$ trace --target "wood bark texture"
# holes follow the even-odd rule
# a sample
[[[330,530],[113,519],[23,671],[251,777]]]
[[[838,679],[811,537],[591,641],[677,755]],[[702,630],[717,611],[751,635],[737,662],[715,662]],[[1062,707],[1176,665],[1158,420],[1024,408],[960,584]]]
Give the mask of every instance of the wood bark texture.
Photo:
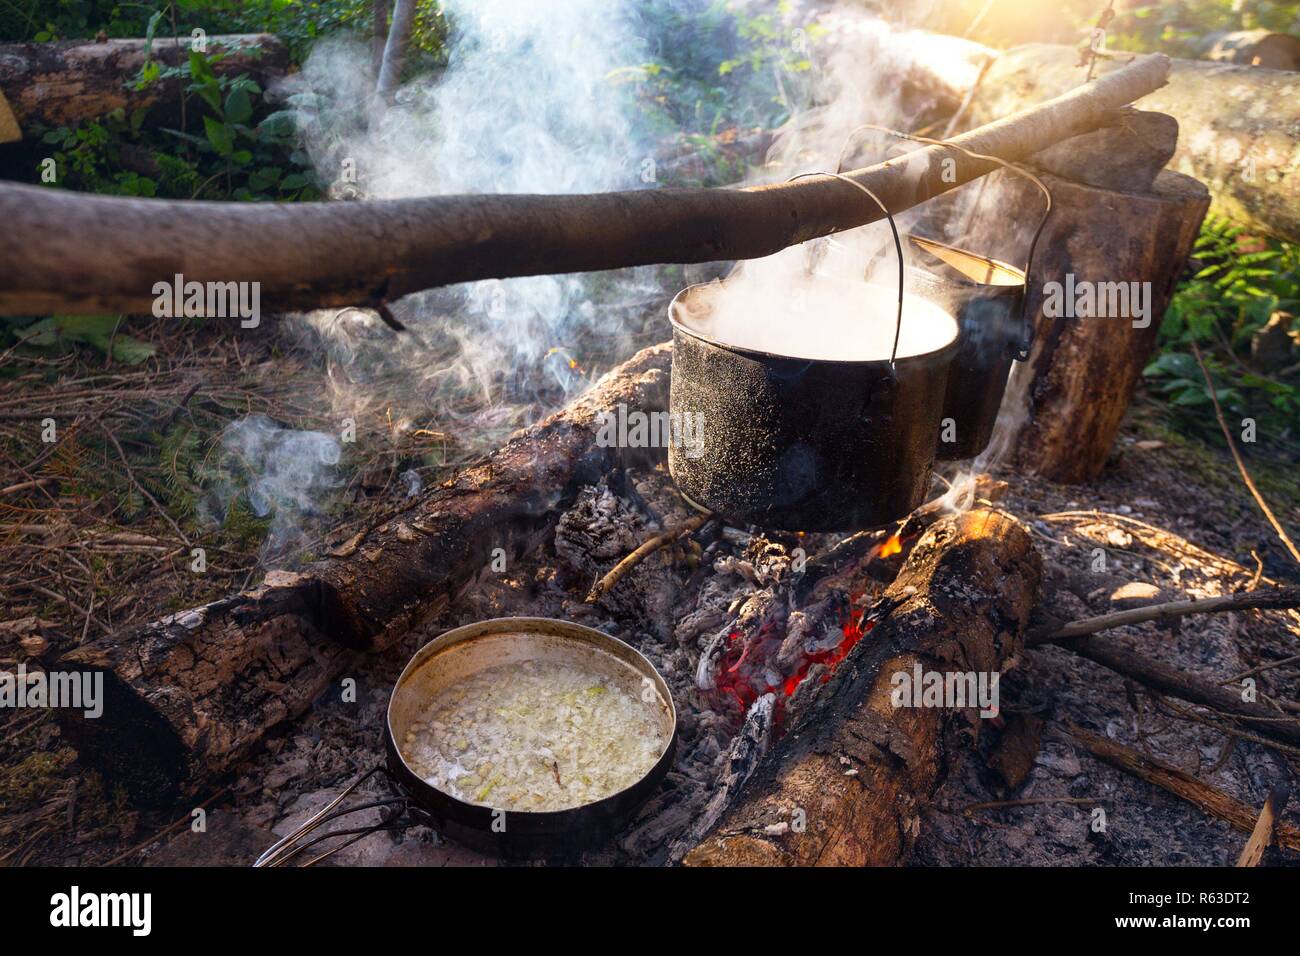
[[[903,861],[919,833],[920,813],[961,748],[959,728],[978,731],[977,712],[892,706],[894,674],[924,671],[1000,672],[1018,653],[1041,582],[1041,561],[1024,527],[1000,512],[978,510],[940,519],[918,541],[886,595],[903,602],[856,647],[810,705],[804,710],[712,834],[684,858],[687,866],[812,865],[894,865]]]

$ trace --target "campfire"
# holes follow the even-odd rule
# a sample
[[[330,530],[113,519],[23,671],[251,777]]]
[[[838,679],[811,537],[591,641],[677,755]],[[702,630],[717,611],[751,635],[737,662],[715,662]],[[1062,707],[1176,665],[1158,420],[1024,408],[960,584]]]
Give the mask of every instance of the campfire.
[[[1172,623],[1189,614],[1292,611],[1300,601],[1270,561],[1300,553],[1248,470],[1233,429],[1253,444],[1264,425],[1196,343],[1198,322],[1177,309],[1192,353],[1170,353],[1161,324],[1180,280],[1228,288],[1216,262],[1187,269],[1213,197],[1272,210],[1292,194],[1287,180],[1264,203],[1253,165],[1282,120],[1260,119],[1233,149],[1250,161],[1250,177],[1202,155],[1217,126],[1199,115],[1190,146],[1159,94],[1206,73],[1158,53],[1113,56],[1100,44],[1111,6],[1084,50],[995,50],[849,16],[819,61],[787,10],[723,24],[749,52],[705,69],[654,62],[639,18],[615,3],[414,5],[375,4],[376,42],[320,42],[300,64],[274,36],[260,39],[266,77],[224,37],[219,72],[177,35],[155,59],[157,13],[144,37],[0,55],[0,81],[22,80],[23,94],[0,95],[0,138],[13,142],[93,100],[131,103],[103,126],[105,159],[141,168],[103,173],[93,136],[52,132],[51,180],[0,184],[0,212],[16,233],[0,285],[4,354],[32,364],[0,383],[16,480],[3,482],[4,540],[32,545],[3,572],[25,605],[7,627],[19,672],[0,681],[0,705],[26,708],[76,690],[78,703],[5,732],[59,740],[64,788],[29,823],[37,845],[56,814],[87,816],[82,781],[136,821],[235,806],[243,832],[220,862],[542,862],[678,866],[899,864],[969,838],[935,817],[1060,804],[1104,817],[1115,794],[1076,766],[1084,752],[1251,835],[1240,859],[1258,863],[1269,844],[1300,848],[1279,786],[1263,809],[1206,781],[1249,746],[1284,764],[1300,746],[1300,704],[1274,683],[1297,658],[1268,643],[1189,648]],[[1212,411],[1245,488],[1277,540],[1251,573],[1161,530],[1157,516],[1180,482],[1101,515],[1098,491],[1131,453],[1161,446],[1125,433],[1130,398],[1157,371],[1186,407]],[[780,105],[756,127],[689,132],[665,83],[690,89],[693,130],[728,73],[763,74],[775,45]],[[1223,737],[1212,766],[1176,766],[1147,748],[1151,713]],[[162,88],[175,95],[185,157],[134,153]],[[1272,291],[1278,313],[1252,342],[1279,380],[1295,373],[1287,289]],[[203,360],[182,333],[127,334],[145,316],[210,320]],[[183,565],[193,573],[148,616],[132,608],[140,581]],[[1095,635],[1118,626],[1172,627],[1167,656]],[[1269,261],[1268,240],[1232,233],[1212,256],[1246,267]],[[1228,72],[1267,104],[1290,94],[1274,77]],[[1095,667],[1122,683],[1127,707],[1087,696]],[[416,19],[440,60],[403,63]],[[25,91],[37,73],[71,77],[42,102]],[[112,862],[146,853],[122,827]],[[277,390],[291,340],[299,389]],[[1222,346],[1246,370],[1241,323]],[[1100,828],[1079,837],[1125,863]],[[134,84],[114,74],[102,51],[140,72]],[[50,640],[48,600],[71,625]],[[159,347],[190,350],[167,374]],[[1212,171],[1212,189],[1169,167]],[[117,482],[82,482],[111,462]],[[953,801],[962,786],[998,800]],[[1029,782],[1056,770],[1050,795]],[[134,566],[100,573],[128,551]]]

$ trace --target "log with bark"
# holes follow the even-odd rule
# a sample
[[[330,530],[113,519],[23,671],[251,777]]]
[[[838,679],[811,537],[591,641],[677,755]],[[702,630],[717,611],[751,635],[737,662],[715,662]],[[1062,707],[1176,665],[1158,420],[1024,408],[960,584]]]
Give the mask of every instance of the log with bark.
[[[49,126],[70,125],[123,108],[128,114],[137,109],[159,107],[149,119],[158,123],[179,113],[180,77],[163,77],[139,89],[135,83],[145,62],[151,58],[167,68],[181,66],[189,56],[192,40],[155,37],[151,43],[143,39],[86,40],[0,44],[0,86],[22,128],[34,124]],[[213,71],[226,78],[246,73],[264,87],[288,70],[288,50],[280,39],[268,34],[209,36],[206,51],[213,59]]]
[[[597,445],[596,414],[624,403],[630,409],[667,407],[668,345],[643,350],[564,409],[520,433],[483,462],[434,489],[383,524],[357,535],[331,557],[293,574],[273,571],[259,588],[123,633],[106,635],[67,654],[53,666],[63,670],[103,674],[107,699],[101,716],[87,720],[80,711],[59,710],[60,725],[83,759],[123,784],[138,803],[167,804],[220,776],[249,754],[273,726],[299,715],[354,659],[353,648],[381,650],[444,608],[461,585],[484,568],[494,547],[511,548],[515,540],[553,522],[579,489],[634,453]]]
[[[1159,327],[1199,231],[1210,198],[1203,186],[1189,177],[1167,171],[1159,174],[1151,191],[1136,194],[1099,189],[1048,177],[1053,194],[1053,212],[1038,248],[1029,295],[1030,314],[1036,316],[1036,339],[1028,361],[1015,369],[1004,410],[1011,415],[1026,413],[1010,459],[1026,470],[1062,483],[1094,479],[1104,468],[1128,405],[1156,344]],[[1094,294],[1093,317],[1075,316],[1080,295],[1090,288]],[[1010,186],[1035,205],[1040,199],[1019,186]],[[1133,297],[1145,297],[1145,313],[1137,316]],[[1048,297],[1057,298],[1048,315]],[[1016,395],[1022,396],[1022,408],[1016,409]],[[1121,306],[1126,292],[1130,307]]]
[[[960,750],[961,729],[978,731],[979,718],[973,709],[894,707],[895,675],[922,672],[1000,673],[1019,653],[1041,580],[1040,560],[1027,532],[1017,521],[999,512],[973,511],[940,519],[918,541],[886,595],[902,603],[856,647],[814,699],[794,719],[783,742],[753,777],[712,834],[686,856],[685,865],[885,865],[903,862],[918,833],[919,815]]]
[[[1136,101],[1139,108],[1167,113],[1178,120],[1182,133],[1172,168],[1206,182],[1213,197],[1212,209],[1256,231],[1294,242],[1300,241],[1300,151],[1296,150],[1296,131],[1300,121],[1300,76],[1292,72],[1226,63],[1173,60],[1168,85]],[[979,123],[1062,93],[1083,83],[1087,70],[1078,66],[1078,51],[1065,45],[1033,44],[1007,51],[992,64],[966,114],[968,123]],[[1116,54],[1096,63],[1099,77],[1123,69],[1128,57]]]
[[[1191,178],[1168,170],[1156,173],[1163,150],[1151,148],[1144,164],[1134,164],[1135,150],[1115,148],[1130,134],[1101,131],[1075,140],[1071,152],[1052,150],[1032,161],[1099,182],[1150,181],[1150,188],[1114,189],[1080,183],[1045,173],[1041,177],[1053,194],[1052,211],[1036,247],[1028,287],[1028,313],[1036,331],[1028,361],[1014,366],[990,455],[1057,482],[1078,482],[1096,477],[1104,467],[1128,405],[1155,345],[1161,321],[1197,236],[1209,199],[1205,187]],[[965,227],[957,227],[954,243],[1011,262],[1024,263],[1029,238],[1042,216],[1043,198],[1037,189],[1019,179],[1001,176],[978,185]],[[1156,131],[1160,125],[1138,113],[1134,119]],[[962,220],[966,213],[953,213],[948,221]]]
[[[544,196],[510,195],[460,196],[337,203],[192,203],[85,195],[0,183],[0,216],[25,242],[8,246],[0,260],[0,314],[152,312],[156,284],[182,274],[187,282],[258,282],[261,308],[268,311],[329,305],[377,306],[424,288],[476,279],[610,269],[643,264],[701,262],[760,257],[804,241],[879,220],[883,211],[854,187],[824,175],[783,184],[743,189],[656,189],[588,195]],[[1106,123],[1116,109],[1162,85],[1168,59],[1153,54],[1061,98],[964,134],[956,140],[969,150],[1014,161]],[[901,211],[996,169],[997,164],[931,145],[893,160],[847,174],[873,191],[892,212]]]

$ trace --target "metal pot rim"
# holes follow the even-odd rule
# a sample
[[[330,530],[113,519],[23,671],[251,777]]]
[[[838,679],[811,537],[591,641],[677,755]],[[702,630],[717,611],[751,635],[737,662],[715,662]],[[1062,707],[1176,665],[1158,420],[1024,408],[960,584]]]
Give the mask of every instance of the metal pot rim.
[[[689,285],[676,294],[669,305],[668,316],[673,329],[698,341],[737,355],[768,361],[802,362],[865,368],[890,365],[889,358],[856,360],[802,357],[764,351],[726,343],[691,328],[677,319],[678,305],[688,296],[702,289],[722,284],[724,280],[714,280],[710,282]],[[940,348],[916,354],[898,357],[895,364],[901,364],[942,358],[957,351],[961,340],[960,324],[946,305],[934,299],[927,299],[953,321],[954,337]],[[909,273],[919,274],[929,281],[940,282],[940,278],[922,270],[908,269]],[[829,278],[827,281],[848,281]]]
[[[411,795],[419,800],[418,787],[426,790],[441,801],[469,816],[494,813],[494,808],[461,800],[425,781],[411,768],[402,754],[393,727],[393,708],[399,691],[407,678],[421,668],[430,658],[456,644],[511,631],[533,631],[571,639],[575,644],[583,640],[629,663],[644,676],[652,680],[662,701],[666,706],[671,730],[652,768],[624,788],[587,803],[550,811],[504,810],[510,817],[526,821],[542,830],[561,825],[577,814],[615,802],[653,777],[667,773],[665,763],[675,752],[679,728],[678,716],[670,688],[653,663],[630,644],[596,629],[561,619],[534,617],[504,617],[488,619],[448,630],[424,645],[411,657],[394,684],[386,707],[384,729],[389,758],[397,763],[406,778],[405,784],[416,792]]]

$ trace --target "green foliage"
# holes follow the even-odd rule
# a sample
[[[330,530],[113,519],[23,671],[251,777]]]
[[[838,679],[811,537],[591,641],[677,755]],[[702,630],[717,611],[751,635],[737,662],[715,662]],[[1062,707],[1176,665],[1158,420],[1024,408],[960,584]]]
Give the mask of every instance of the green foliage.
[[[1295,3],[1275,2],[1234,2],[1230,0],[1166,0],[1162,2],[1132,7],[1121,12],[1107,29],[1107,45],[1117,49],[1163,52],[1172,56],[1195,58],[1202,54],[1208,36],[1214,33],[1262,28],[1283,32],[1294,32],[1300,24],[1300,14]]]
[[[810,50],[824,30],[816,21],[802,24],[790,22],[791,4],[783,0],[772,13],[751,14],[722,0],[705,0],[692,4],[663,4],[642,0],[635,8],[653,60],[625,71],[640,83],[646,118],[664,133],[683,131],[689,136],[712,137],[722,128],[776,127],[807,101],[812,63]]]
[[[1241,229],[1215,217],[1208,218],[1193,252],[1201,268],[1178,288],[1167,312],[1159,334],[1163,351],[1143,372],[1157,392],[1167,396],[1171,406],[1185,426],[1210,436],[1217,432],[1217,424],[1205,412],[1211,404],[1210,392],[1190,350],[1193,342],[1201,349],[1219,401],[1227,414],[1255,417],[1275,435],[1293,434],[1300,423],[1300,383],[1282,378],[1252,370],[1248,361],[1251,338],[1276,310],[1300,311],[1300,249],[1293,245],[1245,237]]]
[[[193,52],[180,67],[163,67],[151,59],[142,68],[136,84],[144,85],[175,77],[185,84],[188,105],[186,129],[146,130],[143,110],[136,110],[128,117],[121,108],[102,118],[46,131],[41,140],[52,147],[59,179],[54,185],[108,194],[176,198],[230,198],[238,200],[299,200],[319,198],[321,190],[304,154],[296,149],[293,119],[284,112],[266,110],[259,85],[245,74],[232,78],[215,74],[213,67],[222,55]]]
[[[123,316],[117,315],[81,316],[58,315],[36,320],[9,317],[0,320],[0,342],[7,338],[10,344],[41,352],[64,352],[68,347],[78,344],[88,345],[105,355],[111,354],[114,361],[127,365],[137,365],[152,357],[156,351],[155,347],[121,332],[120,327]]]

